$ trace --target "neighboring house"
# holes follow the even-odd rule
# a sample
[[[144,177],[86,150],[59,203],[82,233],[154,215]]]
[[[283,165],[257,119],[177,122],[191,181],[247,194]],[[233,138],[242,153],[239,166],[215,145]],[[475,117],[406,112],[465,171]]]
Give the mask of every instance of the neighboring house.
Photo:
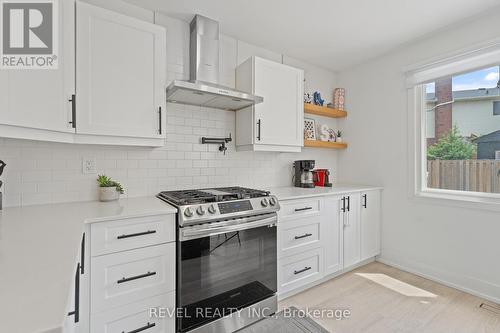
[[[500,88],[490,88],[484,89],[457,91],[453,91],[453,102],[441,115],[445,120],[451,116],[451,122],[448,120],[442,131],[447,131],[451,123],[457,126],[461,135],[465,137],[482,136],[495,131],[500,130]],[[434,93],[426,93],[426,99],[427,111],[427,137],[430,144],[435,143],[436,131],[435,106],[437,105],[439,97]],[[449,101],[450,97],[442,97],[440,103]]]
[[[500,130],[496,131],[472,140],[473,142],[477,144],[477,159],[500,159]]]

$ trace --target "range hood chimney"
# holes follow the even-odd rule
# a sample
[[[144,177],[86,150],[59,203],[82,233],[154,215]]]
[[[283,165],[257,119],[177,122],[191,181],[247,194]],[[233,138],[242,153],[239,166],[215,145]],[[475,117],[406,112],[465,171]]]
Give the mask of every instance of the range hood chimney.
[[[219,85],[219,23],[213,20],[196,14],[190,25],[190,81],[175,80],[167,87],[166,94],[168,102],[201,106],[234,111],[259,103],[263,101],[262,97],[239,91]]]

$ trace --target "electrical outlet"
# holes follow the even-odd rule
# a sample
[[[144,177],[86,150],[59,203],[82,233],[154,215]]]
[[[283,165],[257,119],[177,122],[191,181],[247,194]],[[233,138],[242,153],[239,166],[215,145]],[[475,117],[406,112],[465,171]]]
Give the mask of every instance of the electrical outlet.
[[[96,158],[94,157],[85,157],[83,158],[82,159],[82,173],[85,174],[94,174],[97,172],[96,169]]]

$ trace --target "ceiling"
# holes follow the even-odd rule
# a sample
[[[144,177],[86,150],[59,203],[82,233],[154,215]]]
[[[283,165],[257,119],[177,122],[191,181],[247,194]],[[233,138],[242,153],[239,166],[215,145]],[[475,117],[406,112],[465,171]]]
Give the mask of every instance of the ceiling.
[[[358,64],[387,52],[402,44],[418,38],[431,32],[466,19],[500,4],[500,0],[310,0],[306,1],[290,0],[124,0],[142,7],[164,13],[188,21],[197,13],[218,20],[221,25],[221,32],[241,40],[333,70],[339,70]]]

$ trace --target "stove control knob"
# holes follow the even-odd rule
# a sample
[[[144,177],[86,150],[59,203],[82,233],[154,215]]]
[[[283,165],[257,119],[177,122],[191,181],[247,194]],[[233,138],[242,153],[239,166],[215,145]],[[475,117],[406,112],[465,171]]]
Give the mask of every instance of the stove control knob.
[[[275,198],[273,197],[272,196],[269,200],[269,202],[271,206],[275,206],[277,202]]]
[[[184,215],[187,217],[192,217],[193,215],[193,210],[189,207],[184,210]]]
[[[264,197],[261,201],[261,205],[264,207],[267,207],[268,205],[268,200],[265,198]]]
[[[199,206],[196,211],[197,214],[199,215],[203,215],[205,214],[205,210],[204,210],[203,206]]]
[[[216,213],[216,209],[214,205],[213,204],[209,206],[208,210],[210,214],[212,214]]]

